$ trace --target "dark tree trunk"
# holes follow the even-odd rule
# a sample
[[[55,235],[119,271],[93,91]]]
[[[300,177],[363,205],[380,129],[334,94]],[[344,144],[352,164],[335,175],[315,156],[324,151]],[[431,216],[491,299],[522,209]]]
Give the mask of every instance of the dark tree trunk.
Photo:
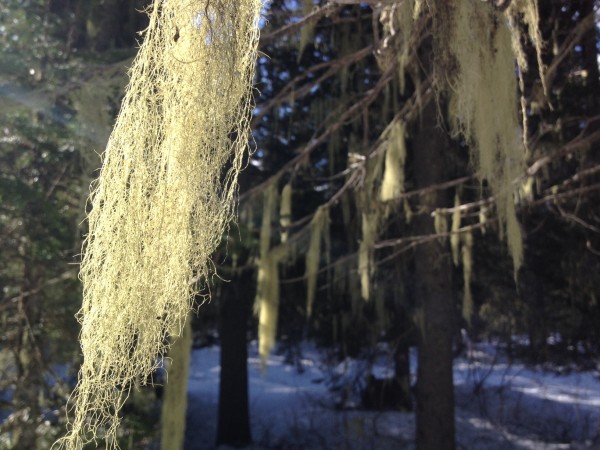
[[[455,450],[455,427],[452,361],[453,357],[451,344],[455,326],[451,279],[451,258],[445,238],[420,244],[415,251],[415,290],[417,305],[416,325],[418,330],[418,363],[416,397],[416,449],[421,450]],[[422,114],[420,125],[414,140],[414,168],[416,188],[425,188],[446,181],[447,156],[450,149],[448,135],[438,126],[435,103],[429,102]],[[441,190],[435,190],[420,197],[427,212],[439,207],[447,207],[449,203],[446,193]],[[415,232],[423,235],[435,233],[433,219],[427,214],[420,214],[414,220]]]
[[[395,371],[394,375],[396,382],[400,388],[400,393],[402,401],[402,409],[406,411],[410,411],[413,409],[410,376],[410,348],[407,334],[405,333],[398,338],[394,353],[395,365]]]
[[[526,253],[525,265],[519,274],[519,293],[522,300],[527,308],[527,321],[529,341],[529,351],[532,362],[536,363],[546,361],[549,357],[547,344],[548,330],[547,315],[544,289],[543,284],[535,271],[535,262],[532,262],[530,257]]]
[[[251,273],[245,273],[227,286],[229,292],[219,298],[220,304],[220,311],[219,324],[221,344],[221,363],[218,423],[216,445],[222,445],[244,446],[252,442],[250,427],[248,393],[247,344],[246,335],[253,297],[251,285],[252,281]]]
[[[414,328],[408,310],[407,293],[404,287],[401,292],[396,292],[393,321],[390,336],[394,345],[394,380],[400,391],[401,404],[400,406],[402,410],[409,411],[413,410],[410,368],[410,349],[411,339],[414,339]],[[408,282],[404,265],[398,264],[397,272],[398,278],[404,286]],[[406,233],[405,229],[402,233]]]

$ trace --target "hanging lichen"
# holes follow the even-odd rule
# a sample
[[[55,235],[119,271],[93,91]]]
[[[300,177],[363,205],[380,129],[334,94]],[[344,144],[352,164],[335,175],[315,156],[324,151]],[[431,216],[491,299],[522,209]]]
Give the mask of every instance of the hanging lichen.
[[[261,260],[268,255],[271,245],[272,225],[275,215],[277,203],[277,197],[276,182],[274,181],[263,191],[263,209],[261,227],[259,242],[259,256]]]
[[[400,121],[395,121],[392,125],[389,131],[387,141],[387,149],[385,153],[385,168],[380,193],[380,200],[385,201],[393,200],[399,198],[402,194],[404,190],[404,169],[406,157],[406,149],[404,131],[404,124]]]
[[[458,192],[455,195],[454,204],[454,208],[452,216],[451,233],[450,239],[453,262],[455,266],[459,266],[459,252],[460,236],[459,232],[461,224],[460,200]]]
[[[329,209],[321,207],[317,209],[310,225],[310,240],[308,250],[306,254],[306,267],[307,289],[307,317],[311,317],[312,313],[315,295],[318,270],[321,257],[321,242],[324,236],[328,234],[329,218]]]
[[[517,203],[531,203],[534,199],[534,194],[536,187],[536,177],[531,176],[527,176],[519,183],[517,195]]]
[[[82,327],[80,335],[83,358],[78,384],[70,400],[70,418],[68,434],[56,443],[56,448],[81,449],[88,442],[103,438],[107,449],[119,448],[116,436],[120,411],[134,381],[147,379],[157,366],[158,357],[167,350],[169,333],[179,334],[198,290],[196,280],[206,280],[212,269],[210,258],[232,216],[238,175],[247,145],[252,81],[258,40],[258,20],[261,2],[257,0],[227,1],[221,0],[199,1],[154,0],[143,43],[129,73],[130,80],[120,112],[103,158],[103,167],[91,194],[88,235],[84,245],[80,276],[83,284],[83,305],[78,315]]]
[[[433,214],[434,216],[434,229],[436,234],[445,235],[448,231],[448,225],[446,216],[444,212],[438,209],[436,209]]]
[[[188,319],[183,329],[181,338],[176,339],[169,352],[168,364],[166,368],[168,372],[167,384],[164,389],[164,396],[162,404],[161,421],[161,450],[183,449],[186,425],[187,392],[190,357],[192,342],[192,331],[191,320]]]
[[[407,224],[411,224],[410,223],[414,214],[408,199],[404,197],[403,206],[404,213],[405,219]]]
[[[392,3],[382,8],[379,20],[382,25],[384,37],[377,50],[376,55],[379,66],[384,71],[394,64],[398,64],[398,80],[401,94],[404,94],[405,86],[405,70],[411,48],[411,41],[413,30],[414,21],[413,17],[415,13],[415,0],[406,0],[399,3]]]
[[[397,16],[397,21],[398,27],[402,36],[398,57],[399,68],[398,68],[400,88],[400,93],[404,95],[405,89],[405,74],[411,49],[414,30],[414,16],[419,14],[418,9],[420,6],[414,2],[416,0],[406,0],[399,5]]]
[[[473,237],[471,232],[462,233],[462,254],[463,276],[464,285],[463,290],[462,315],[466,322],[470,325],[473,314],[473,301],[472,297],[471,286],[473,263],[472,255],[473,249]]]
[[[257,293],[254,308],[255,313],[259,318],[259,352],[264,364],[275,341],[279,302],[279,278],[278,265],[281,259],[277,257],[281,254],[281,250],[286,248],[283,244],[275,249],[271,249],[272,224],[277,203],[276,179],[272,181],[263,193],[263,210],[259,246],[258,274],[257,283]]]
[[[378,152],[375,157],[368,160],[366,166],[366,174],[364,180],[364,187],[359,191],[358,200],[362,205],[370,205],[380,197],[382,176],[384,168],[384,162],[386,159],[386,155],[382,152]]]
[[[478,215],[480,224],[482,225],[481,229],[482,235],[486,235],[487,212],[487,208],[482,206],[480,210]]]
[[[316,25],[315,21],[308,21],[305,25],[300,28],[300,34],[298,46],[298,54],[297,61],[299,62],[301,59],[306,46],[312,40],[314,32],[315,25]],[[313,11],[314,5],[313,0],[302,0],[302,12],[304,18]]]
[[[512,31],[511,35],[513,52],[515,56],[518,68],[518,73],[522,123],[524,148],[528,151],[527,131],[528,127],[527,99],[525,95],[525,91],[524,72],[528,70],[528,64],[526,54],[522,43],[524,32],[522,31],[521,18],[528,31],[529,37],[535,48],[536,52],[539,71],[539,76],[545,96],[548,94],[545,78],[545,68],[541,59],[543,43],[539,26],[539,17],[537,0],[519,0],[512,2],[506,12],[509,22],[509,26]]]
[[[369,300],[371,287],[370,286],[370,281],[372,273],[374,269],[373,252],[373,246],[377,237],[378,220],[374,214],[362,213],[362,238],[359,245],[358,266],[358,270],[360,279],[361,295],[364,300]]]
[[[519,137],[519,127],[515,105],[517,92],[514,57],[512,52],[511,35],[506,23],[489,4],[462,0],[454,7],[448,46],[449,51],[456,61],[456,73],[450,82],[452,93],[450,117],[455,131],[462,133],[471,145],[473,158],[483,178],[487,180],[496,198],[501,232],[506,228],[509,248],[516,273],[522,262],[522,239],[514,205],[512,183],[523,169],[524,150]]]
[[[261,256],[258,268],[257,293],[254,308],[255,313],[258,317],[259,323],[258,329],[259,345],[259,353],[264,370],[266,363],[269,354],[273,347],[276,338],[279,304],[279,263],[283,261],[288,255],[288,249],[286,245],[280,245],[270,250],[265,256]]]
[[[540,80],[545,94],[548,95],[545,77],[545,67],[542,60],[542,54],[544,43],[541,35],[538,0],[513,0],[506,12],[511,29],[513,49],[520,71],[528,71],[527,59],[521,43],[523,37],[518,22],[522,18],[526,26],[529,39],[535,48]]]
[[[291,183],[287,183],[284,187],[281,194],[280,215],[281,237],[281,242],[284,243],[286,242],[288,237],[290,224],[291,224],[292,204],[292,188]]]
[[[413,15],[413,19],[416,19],[421,13],[423,9],[424,3],[427,1],[425,0],[414,0]]]

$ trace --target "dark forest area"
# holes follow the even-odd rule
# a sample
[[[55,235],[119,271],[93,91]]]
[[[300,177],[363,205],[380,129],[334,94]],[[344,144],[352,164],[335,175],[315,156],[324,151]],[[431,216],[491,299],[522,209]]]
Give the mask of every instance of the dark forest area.
[[[59,448],[153,449],[258,448],[415,448],[422,450],[509,448],[597,448],[600,444],[600,55],[599,7],[595,1],[495,0],[274,0],[260,4],[258,49],[252,51],[251,118],[235,112],[245,95],[223,85],[246,76],[239,68],[196,88],[220,100],[200,107],[179,97],[173,98],[212,133],[220,108],[239,121],[224,130],[224,146],[244,146],[243,161],[234,155],[206,163],[216,177],[195,163],[186,175],[188,185],[211,178],[219,201],[228,195],[231,167],[241,166],[230,221],[204,266],[173,276],[195,285],[191,309],[184,299],[178,329],[168,328],[170,310],[123,310],[123,326],[133,327],[123,358],[141,348],[148,319],[161,342],[148,371],[114,381],[115,404],[107,407],[106,417],[122,417],[119,426],[92,408],[87,413],[82,440]],[[206,33],[200,45],[225,52],[220,64],[227,68],[228,46],[246,36],[236,23],[250,1],[196,0],[189,2],[133,0],[1,0],[0,21],[0,449],[47,450],[74,424],[73,393],[86,352],[81,327],[90,312],[82,307],[87,278],[79,273],[93,210],[109,204],[88,198],[108,158],[102,155],[136,96],[126,97],[129,76],[133,86],[144,39],[163,39],[176,56],[191,34],[182,25],[155,37],[152,19],[174,4],[196,11],[183,25]],[[561,386],[556,377],[588,376],[576,416],[547,419],[503,401],[509,391],[534,396]],[[175,89],[156,81],[140,101],[160,118],[133,111],[131,123],[154,124],[161,140],[144,140],[147,147],[177,145],[196,131],[195,124],[169,135],[168,93]],[[139,272],[150,276],[139,301],[170,295],[171,278],[163,280],[139,255]],[[259,386],[287,387],[288,377],[302,378],[303,400],[270,396],[268,406],[260,406]],[[297,409],[289,428],[268,417],[288,402]],[[104,185],[135,194],[135,165],[123,181],[110,178]],[[187,223],[214,214],[212,194],[202,191],[209,207],[195,206]],[[166,259],[180,238],[167,233],[155,236]],[[126,210],[143,235],[153,204],[146,211]],[[306,426],[305,394],[318,414]],[[129,245],[129,234],[114,233],[114,246]],[[531,373],[540,379],[536,388],[520,383]],[[192,225],[191,240],[200,240],[208,232]],[[134,292],[118,269],[116,286]],[[390,419],[390,436],[376,430]],[[152,58],[141,75],[152,77]],[[214,63],[190,60],[181,67]],[[478,432],[493,441],[478,444]],[[153,196],[150,189],[139,196],[145,201]],[[476,430],[478,420],[493,424]],[[178,198],[187,202],[185,185]]]

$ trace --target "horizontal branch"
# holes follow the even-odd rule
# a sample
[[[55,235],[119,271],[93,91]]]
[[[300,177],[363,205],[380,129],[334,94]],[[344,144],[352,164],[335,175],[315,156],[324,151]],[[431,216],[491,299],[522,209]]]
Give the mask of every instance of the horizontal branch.
[[[0,305],[0,311],[10,308],[12,304],[20,300],[34,295],[40,292],[49,286],[68,280],[73,280],[77,279],[77,272],[73,271],[68,271],[55,278],[49,280],[43,283],[39,286],[33,289],[26,291],[21,292],[17,295],[11,298],[4,300],[2,305]]]
[[[317,64],[307,69],[305,73],[299,75],[289,82],[286,85],[277,95],[265,104],[256,106],[259,111],[252,119],[252,128],[256,127],[258,123],[272,108],[281,104],[293,96],[295,100],[302,98],[310,92],[312,88],[318,85],[337,74],[339,70],[352,64],[370,55],[373,50],[373,46],[369,46],[344,57]],[[313,73],[327,68],[328,69],[325,73],[309,83],[303,85],[298,89],[294,89],[298,84],[309,77]]]
[[[554,160],[566,155],[572,152],[589,149],[594,144],[600,141],[600,130],[585,137],[577,138],[562,147],[557,151],[550,155],[541,158],[534,162],[527,170],[527,175],[533,176],[534,175],[545,166],[549,164]]]
[[[322,17],[326,17],[340,10],[342,6],[337,5],[333,2],[330,2],[316,9],[298,21],[282,27],[269,33],[265,33],[260,36],[259,47],[261,47],[273,41],[298,30],[309,23],[320,20]]]

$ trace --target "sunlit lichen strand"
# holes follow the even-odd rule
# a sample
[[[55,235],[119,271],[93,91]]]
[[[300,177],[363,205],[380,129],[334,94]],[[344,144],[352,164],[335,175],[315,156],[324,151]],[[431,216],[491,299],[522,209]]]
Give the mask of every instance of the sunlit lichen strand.
[[[272,180],[271,184],[263,191],[263,205],[262,222],[260,236],[257,284],[257,291],[254,306],[254,312],[258,319],[259,353],[261,357],[263,371],[266,367],[266,360],[274,344],[276,336],[279,304],[279,265],[287,256],[290,247],[284,243],[272,248],[271,244],[272,224],[276,216],[277,198],[276,180]]]
[[[461,237],[460,234],[461,218],[460,203],[461,205],[460,198],[458,192],[455,194],[454,205],[454,209],[452,215],[451,231],[450,240],[452,256],[454,265],[458,267],[459,263],[459,246]]]
[[[400,197],[404,191],[404,175],[406,155],[406,149],[404,125],[401,121],[395,121],[392,125],[389,132],[388,144],[385,155],[385,168],[380,191],[380,200],[385,201],[393,200]]]
[[[196,280],[206,280],[212,270],[210,258],[233,214],[238,172],[242,166],[248,139],[252,79],[254,72],[258,34],[259,0],[221,0],[199,1],[155,0],[149,9],[150,21],[138,54],[129,72],[130,78],[120,112],[106,149],[99,178],[92,186],[89,232],[84,244],[80,275],[83,285],[83,304],[78,316],[82,327],[80,336],[83,358],[77,386],[69,401],[69,433],[55,444],[56,449],[81,449],[89,441],[104,440],[107,449],[118,449],[119,412],[135,380],[145,382],[168,347],[168,334],[178,335],[199,288]]]
[[[306,255],[307,300],[306,313],[307,317],[312,317],[313,307],[316,291],[318,270],[321,258],[321,241],[327,239],[323,236],[328,234],[329,220],[329,209],[322,207],[317,209],[313,218],[310,224],[310,237],[308,249]]]
[[[461,0],[454,6],[451,30],[447,45],[449,54],[455,59],[456,71],[449,83],[451,92],[450,116],[453,120],[453,129],[467,139],[472,149],[472,155],[480,174],[488,183],[496,199],[496,205],[499,218],[501,236],[506,235],[516,275],[523,258],[522,238],[514,204],[512,183],[522,172],[524,165],[524,150],[521,139],[516,107],[517,93],[517,81],[515,73],[515,58],[511,35],[520,31],[516,29],[509,29],[506,18],[501,16],[485,3]]]
[[[374,271],[374,262],[373,247],[377,237],[377,232],[379,224],[379,219],[375,213],[362,213],[362,238],[359,245],[358,260],[358,270],[360,281],[360,290],[363,300],[368,301],[370,298],[372,289],[371,282],[371,278]]]
[[[281,243],[286,243],[289,233],[289,228],[291,224],[292,210],[292,187],[291,183],[287,183],[284,187],[281,194],[280,213],[280,219],[281,235],[280,237]]]
[[[473,271],[473,236],[471,231],[461,234],[462,240],[462,248],[461,248],[463,271],[463,292],[462,315],[467,324],[471,325],[471,321],[473,314],[474,308],[471,288],[471,284]]]

